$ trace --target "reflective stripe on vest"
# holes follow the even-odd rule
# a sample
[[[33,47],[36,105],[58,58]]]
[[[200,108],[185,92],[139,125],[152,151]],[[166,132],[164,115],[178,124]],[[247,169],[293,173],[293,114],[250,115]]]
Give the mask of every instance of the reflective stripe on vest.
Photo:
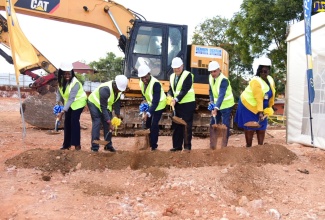
[[[175,97],[179,94],[182,88],[184,81],[189,74],[191,74],[192,78],[192,84],[191,88],[183,98],[184,99],[180,100],[179,101],[180,104],[185,103],[191,102],[195,101],[195,95],[193,87],[194,75],[188,71],[184,70],[179,79],[175,90],[174,86],[175,74],[176,73],[171,74],[170,79],[170,84]]]
[[[154,110],[157,111],[163,109],[166,107],[166,95],[164,92],[163,88],[161,84],[155,77],[151,76],[150,82],[149,83],[147,87],[145,93],[144,90],[144,84],[141,79],[140,81],[139,79],[139,85],[141,89],[142,93],[145,97],[145,98],[149,105],[150,106],[152,105],[153,95],[153,86],[157,81],[161,86],[161,90],[159,103],[156,109]]]
[[[257,102],[255,98],[254,97],[251,86],[250,87],[250,83],[246,88],[242,94],[242,98],[246,100],[248,104],[250,104],[252,106],[257,106]],[[257,76],[253,78],[252,81],[255,80],[259,82],[260,83],[263,94],[267,93],[268,92],[270,88],[266,82],[261,78]],[[274,82],[272,78],[270,77],[268,77],[268,79],[271,85],[274,86]]]
[[[100,103],[99,92],[100,88],[107,86],[109,88],[110,94],[110,95],[107,101],[108,101],[107,105],[107,109],[110,111],[112,111],[112,107],[115,102],[120,98],[121,92],[119,92],[116,99],[115,100],[114,93],[112,85],[113,81],[109,81],[104,83],[103,83],[92,92],[89,96],[88,100],[91,102],[102,112],[101,108],[100,107]]]
[[[221,72],[220,74],[217,78],[215,83],[213,82],[214,80],[210,73],[209,78],[209,82],[213,95],[215,104],[217,101],[219,96],[220,86],[223,79],[225,79],[228,81],[228,85],[222,104],[221,102],[220,110],[232,107],[235,103],[234,102],[234,97],[232,92],[232,88],[230,84],[230,82]]]
[[[64,93],[63,92],[63,87],[59,87],[59,91],[64,101],[64,103],[67,103],[71,90],[75,85],[77,82],[79,85],[79,89],[75,98],[70,107],[74,110],[79,109],[85,106],[86,105],[87,95],[84,90],[82,85],[76,77],[73,77],[71,83],[67,85],[67,86]]]

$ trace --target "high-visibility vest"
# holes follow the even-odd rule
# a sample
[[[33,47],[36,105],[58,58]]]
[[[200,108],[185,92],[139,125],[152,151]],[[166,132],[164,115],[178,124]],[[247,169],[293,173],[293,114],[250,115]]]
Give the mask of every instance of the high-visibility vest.
[[[251,111],[255,113],[255,114],[264,109],[257,109],[259,108],[258,103],[255,97],[254,98],[253,90],[251,86],[251,82],[256,81],[261,85],[262,94],[258,94],[261,96],[259,97],[264,97],[265,93],[267,93],[270,89],[271,88],[273,95],[269,101],[269,106],[267,107],[271,107],[274,105],[275,93],[275,84],[273,79],[271,76],[267,76],[267,78],[270,84],[270,86],[261,78],[257,76],[251,80],[249,84],[245,89],[241,95],[241,100],[242,102],[245,106],[247,108]],[[263,104],[263,102],[260,103]],[[262,108],[264,107],[262,106],[261,106]]]
[[[122,92],[119,92],[116,98],[115,99],[114,91],[112,85],[113,81],[110,81],[103,83],[98,87],[89,95],[88,100],[91,102],[102,112],[101,108],[100,107],[100,97],[99,92],[100,88],[107,86],[108,87],[110,92],[110,96],[108,98],[107,109],[110,111],[112,111],[112,107],[115,102],[119,99]]]
[[[146,91],[144,91],[144,84],[141,79],[140,81],[139,79],[139,85],[141,89],[141,91],[146,100],[150,107],[152,105],[153,95],[153,87],[156,82],[158,82],[161,86],[160,98],[159,103],[156,109],[154,110],[157,111],[163,109],[166,107],[166,95],[161,84],[155,77],[151,76],[151,78],[149,83],[147,86]]]
[[[184,81],[189,74],[191,74],[192,78],[192,83],[194,80],[194,75],[188,71],[184,70],[179,79],[177,84],[176,89],[174,85],[175,73],[171,74],[170,79],[170,84],[175,97],[179,94],[182,88]],[[179,100],[180,105],[181,104],[195,101],[195,93],[193,87],[193,82],[191,88],[183,98],[182,100]]]
[[[228,82],[228,86],[222,103],[220,107],[220,110],[232,107],[235,103],[234,102],[234,97],[232,92],[232,88],[230,84],[230,82],[221,72],[220,75],[217,77],[215,83],[213,78],[210,73],[209,78],[209,83],[213,94],[214,100],[214,102],[217,102],[219,96],[220,86],[223,79],[226,79]]]
[[[73,77],[71,83],[67,85],[67,86],[64,93],[63,91],[63,87],[59,87],[59,91],[65,103],[68,101],[71,90],[77,82],[79,85],[79,89],[75,98],[70,107],[74,110],[79,109],[85,106],[86,105],[87,95],[84,90],[82,85],[76,77]]]

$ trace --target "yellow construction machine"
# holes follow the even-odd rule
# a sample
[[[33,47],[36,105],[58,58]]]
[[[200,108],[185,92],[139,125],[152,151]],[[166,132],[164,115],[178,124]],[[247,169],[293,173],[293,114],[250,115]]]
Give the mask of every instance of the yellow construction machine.
[[[196,45],[187,45],[188,36],[187,25],[172,24],[148,21],[141,15],[113,1],[107,0],[53,0],[49,1],[35,0],[11,0],[14,4],[15,11],[22,14],[95,28],[105,31],[117,37],[118,45],[125,55],[123,66],[121,73],[127,76],[129,80],[128,88],[125,92],[125,97],[123,101],[123,109],[124,118],[123,127],[120,131],[125,134],[132,134],[134,129],[141,127],[141,119],[139,115],[139,105],[142,100],[137,69],[142,62],[149,65],[153,76],[160,80],[166,93],[169,87],[169,78],[173,70],[170,65],[173,58],[177,56],[183,59],[185,68],[194,74],[194,89],[196,94],[197,108],[194,119],[193,129],[194,135],[201,136],[208,133],[210,114],[207,110],[209,99],[208,73],[207,68],[210,61],[215,60],[220,64],[223,73],[228,76],[229,57],[227,51],[219,47]],[[30,67],[20,70],[22,74],[32,75],[32,71],[36,69],[43,69],[49,73],[48,80],[38,80],[46,84],[39,83],[30,87],[38,89],[41,95],[56,90],[47,85],[47,81],[52,82],[52,87],[56,87],[55,67],[35,48],[40,58],[40,62]],[[49,116],[40,115],[33,103],[24,103],[27,115],[26,121],[35,126],[49,128],[54,125]],[[10,48],[8,38],[8,29],[6,25],[6,20],[2,17],[0,21],[0,42]],[[171,122],[166,112],[160,122],[162,128],[162,134],[169,133]],[[37,96],[35,103],[42,103],[43,108],[49,108],[54,107],[44,101],[40,102],[42,95]],[[0,10],[5,10],[6,0],[0,0]],[[11,57],[0,50],[1,55],[9,62]]]

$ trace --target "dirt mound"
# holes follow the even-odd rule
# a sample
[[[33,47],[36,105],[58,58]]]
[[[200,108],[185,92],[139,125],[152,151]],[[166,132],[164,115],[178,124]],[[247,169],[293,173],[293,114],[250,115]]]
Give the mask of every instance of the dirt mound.
[[[47,172],[60,172],[64,174],[78,169],[93,170],[113,169],[114,170],[130,168],[134,170],[139,169],[144,169],[152,167],[175,167],[179,168],[211,166],[222,165],[265,164],[269,163],[274,164],[291,164],[293,160],[297,159],[296,155],[285,147],[281,145],[265,145],[248,148],[243,148],[229,147],[218,150],[201,149],[193,150],[189,153],[185,152],[177,152],[173,153],[166,151],[119,151],[116,153],[92,153],[85,151],[69,151],[42,149],[32,149],[24,152],[6,161],[6,166],[15,166],[19,168],[32,168],[41,170]]]

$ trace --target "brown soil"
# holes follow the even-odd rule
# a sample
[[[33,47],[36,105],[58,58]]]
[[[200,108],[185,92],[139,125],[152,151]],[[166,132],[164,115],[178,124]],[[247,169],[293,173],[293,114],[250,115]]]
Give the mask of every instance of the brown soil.
[[[82,132],[82,151],[71,150],[65,151],[59,150],[63,139],[63,132],[56,133],[46,130],[41,130],[27,124],[25,138],[22,134],[23,128],[19,110],[19,100],[12,98],[0,98],[0,182],[1,192],[0,219],[150,219],[299,219],[325,219],[325,205],[324,200],[325,184],[323,180],[325,173],[325,156],[323,150],[285,143],[286,134],[285,130],[267,130],[265,145],[257,147],[255,139],[251,148],[245,148],[244,134],[231,135],[227,148],[209,150],[209,138],[193,138],[191,152],[169,152],[171,145],[171,136],[160,137],[158,151],[152,151],[148,148],[146,136],[128,137],[113,137],[113,145],[117,149],[116,153],[104,152],[102,145],[99,153],[91,153],[90,148],[90,138],[91,122],[89,112],[82,113],[81,122],[84,128]],[[45,117],[53,117],[51,113]]]

